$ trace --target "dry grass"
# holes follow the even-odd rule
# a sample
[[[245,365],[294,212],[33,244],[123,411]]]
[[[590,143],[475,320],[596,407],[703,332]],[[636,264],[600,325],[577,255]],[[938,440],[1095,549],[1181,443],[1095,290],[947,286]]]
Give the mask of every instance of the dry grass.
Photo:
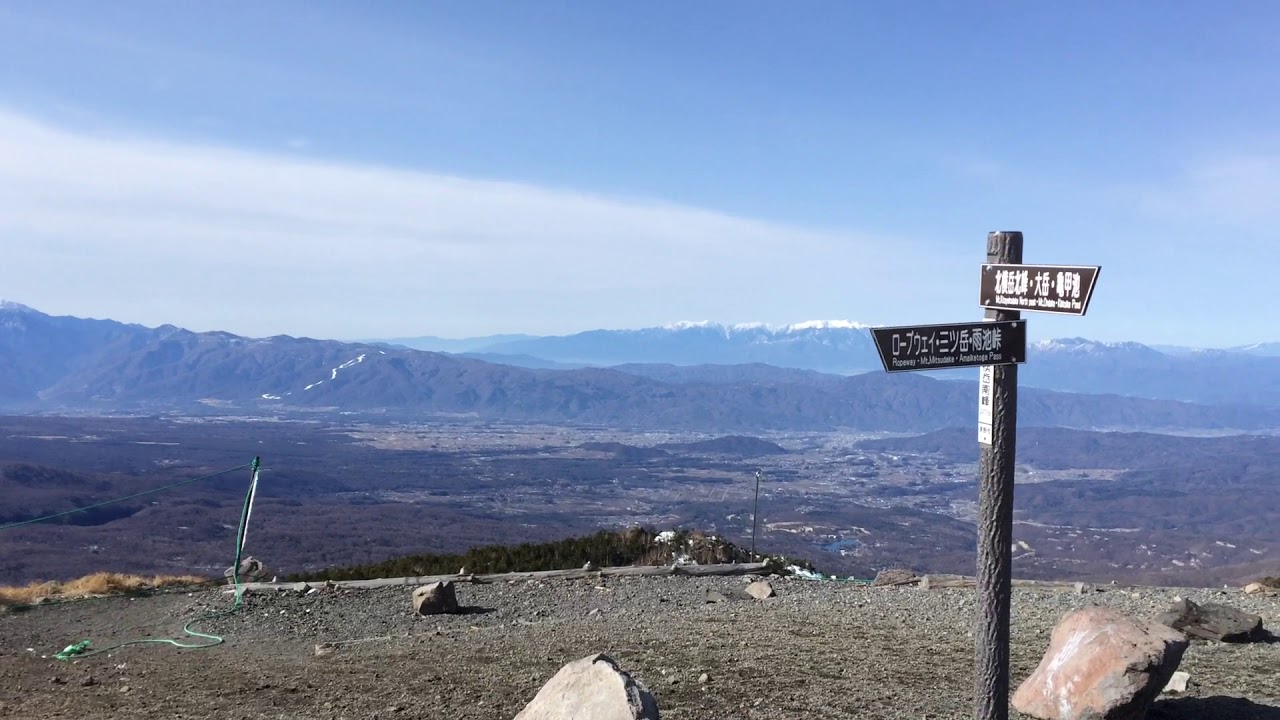
[[[158,575],[151,577],[114,573],[100,572],[66,582],[52,581],[32,583],[22,587],[0,587],[0,606],[27,605],[50,600],[63,600],[113,595],[166,588],[200,586],[209,584],[209,578],[192,575]]]

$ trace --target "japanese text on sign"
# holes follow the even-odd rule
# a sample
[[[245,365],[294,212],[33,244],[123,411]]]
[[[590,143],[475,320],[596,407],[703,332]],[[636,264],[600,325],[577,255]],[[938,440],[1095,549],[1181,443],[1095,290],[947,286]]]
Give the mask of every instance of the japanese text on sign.
[[[1080,300],[1081,282],[1081,273],[1072,271],[1041,271],[1033,273],[1028,270],[997,270],[996,275],[996,295],[1026,295],[1029,289],[1033,291],[1033,296],[1038,298],[1071,299]]]
[[[994,393],[994,368],[990,366],[983,366],[980,373],[979,386],[979,442],[985,444],[991,444],[991,427],[993,415]]]
[[[1050,266],[984,265],[981,288],[981,306],[991,308],[1000,308],[1084,315],[1100,268],[1096,266]]]
[[[892,353],[895,358],[899,356],[924,356],[936,354],[944,355],[954,353],[966,354],[1000,350],[1002,346],[1002,330],[998,328],[955,329],[945,330],[920,328],[892,334]]]

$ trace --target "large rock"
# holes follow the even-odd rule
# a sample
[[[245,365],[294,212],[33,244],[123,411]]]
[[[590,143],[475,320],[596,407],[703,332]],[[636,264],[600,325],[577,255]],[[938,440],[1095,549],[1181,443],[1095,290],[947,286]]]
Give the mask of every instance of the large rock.
[[[1265,635],[1262,618],[1222,604],[1209,604],[1199,605],[1189,600],[1184,599],[1175,602],[1171,609],[1159,615],[1156,621],[1182,632],[1190,637],[1226,642],[1249,642],[1263,639]]]
[[[514,720],[659,720],[657,702],[645,687],[619,668],[615,661],[603,654],[596,654],[572,662],[562,667],[540,690],[529,704],[516,716]]]
[[[457,613],[459,608],[453,584],[451,581],[442,581],[422,586],[414,590],[412,597],[412,605],[415,613],[419,615],[446,614]]]
[[[1091,608],[1066,615],[1053,630],[1048,650],[1033,674],[1024,681],[1013,696],[1013,705],[1020,713],[1047,720],[1140,720],[1177,669],[1188,642],[1182,634],[1162,624],[1132,618],[1109,608]]]

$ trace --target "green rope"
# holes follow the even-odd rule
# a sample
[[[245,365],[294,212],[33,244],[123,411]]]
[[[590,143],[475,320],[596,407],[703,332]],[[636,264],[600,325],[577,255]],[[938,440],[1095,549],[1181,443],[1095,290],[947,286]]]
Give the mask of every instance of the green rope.
[[[236,536],[235,562],[232,568],[232,579],[235,590],[233,603],[230,608],[205,614],[186,623],[182,630],[188,636],[210,640],[206,643],[187,643],[168,638],[150,638],[127,641],[99,649],[90,649],[91,641],[87,639],[68,646],[55,655],[56,659],[65,661],[75,658],[85,658],[133,645],[150,644],[166,644],[181,649],[202,649],[214,647],[225,642],[223,637],[193,630],[191,625],[233,614],[243,606],[243,587],[239,578],[239,567],[242,559],[243,541],[251,505],[255,493],[260,460],[258,456],[252,462],[217,474],[224,474],[248,467],[252,467],[252,477],[249,489],[246,495]]]
[[[152,494],[201,481],[238,471],[251,466],[256,467],[256,463],[249,463],[208,475],[182,481],[161,487],[110,500],[105,501],[87,506],[0,526],[0,531],[11,529],[97,508],[103,506]]]

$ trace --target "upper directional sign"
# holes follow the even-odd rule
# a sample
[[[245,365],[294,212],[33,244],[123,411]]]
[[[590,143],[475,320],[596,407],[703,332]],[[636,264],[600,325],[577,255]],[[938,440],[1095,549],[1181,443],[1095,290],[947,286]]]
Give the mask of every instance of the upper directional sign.
[[[983,264],[982,269],[980,291],[980,305],[984,308],[1080,315],[1085,315],[1101,266],[1059,266],[1012,264]]]
[[[1005,365],[1026,362],[1026,321],[1019,320],[995,322],[985,321],[951,324],[877,328],[872,328],[872,333],[884,367],[887,372],[932,370],[989,365]]]

